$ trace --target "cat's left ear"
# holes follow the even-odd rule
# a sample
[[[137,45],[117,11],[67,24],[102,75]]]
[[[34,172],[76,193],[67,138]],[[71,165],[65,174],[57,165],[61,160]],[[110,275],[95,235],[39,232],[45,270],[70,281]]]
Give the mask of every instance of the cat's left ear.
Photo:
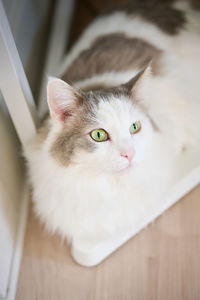
[[[50,115],[53,120],[53,121],[60,122],[64,123],[70,116],[74,114],[80,104],[81,104],[82,98],[76,90],[71,86],[65,82],[60,79],[56,78],[50,78],[47,85],[47,96],[48,104],[50,112]]]
[[[141,94],[146,88],[148,86],[149,80],[151,76],[151,65],[150,65],[141,71],[134,77],[125,84],[123,85],[127,93],[131,96],[135,96],[135,94]]]

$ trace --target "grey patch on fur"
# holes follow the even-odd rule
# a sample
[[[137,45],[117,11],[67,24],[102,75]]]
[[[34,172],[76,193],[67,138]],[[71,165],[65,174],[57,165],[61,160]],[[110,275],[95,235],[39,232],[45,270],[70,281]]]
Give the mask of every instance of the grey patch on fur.
[[[91,47],[81,52],[79,56],[73,61],[71,65],[61,78],[68,82],[74,82],[88,78],[91,78],[92,76],[102,74],[106,72],[119,71],[124,71],[134,69],[142,69],[148,65],[152,59],[158,56],[163,52],[157,48],[149,43],[141,39],[137,38],[133,38],[127,37],[124,33],[117,33],[109,34],[98,37],[93,43]]]
[[[137,15],[141,16],[145,20],[154,24],[160,28],[161,30],[170,35],[174,35],[178,33],[184,26],[186,22],[185,13],[182,11],[172,7],[172,1],[144,0],[134,0],[124,4],[115,5],[115,6],[108,9],[106,15],[118,11],[122,11],[126,13],[131,17]]]
[[[86,99],[83,98],[83,100],[80,106],[75,113],[69,116],[63,126],[62,130],[57,136],[50,150],[51,155],[63,166],[67,167],[72,161],[72,158],[75,151],[80,148],[90,152],[95,150],[95,144],[91,141],[90,141],[85,133],[84,129],[90,124],[92,124],[95,117],[94,108],[94,102],[92,103]]]

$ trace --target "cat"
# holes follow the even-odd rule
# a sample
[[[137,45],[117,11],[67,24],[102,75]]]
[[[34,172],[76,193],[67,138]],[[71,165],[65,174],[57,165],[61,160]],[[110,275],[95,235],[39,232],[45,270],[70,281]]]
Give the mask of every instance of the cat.
[[[103,240],[130,228],[145,217],[146,212],[156,207],[160,202],[165,201],[167,193],[172,186],[199,162],[200,103],[199,99],[200,53],[200,14],[190,8],[186,1],[173,4],[161,3],[157,6],[149,7],[149,2],[144,0],[143,4],[129,6],[129,12],[122,8],[99,17],[89,25],[67,55],[62,64],[60,78],[50,78],[47,87],[47,98],[50,116],[38,131],[36,138],[24,148],[24,152],[28,165],[30,182],[33,187],[33,200],[35,212],[51,233],[57,232],[71,243],[76,239],[93,240]]]

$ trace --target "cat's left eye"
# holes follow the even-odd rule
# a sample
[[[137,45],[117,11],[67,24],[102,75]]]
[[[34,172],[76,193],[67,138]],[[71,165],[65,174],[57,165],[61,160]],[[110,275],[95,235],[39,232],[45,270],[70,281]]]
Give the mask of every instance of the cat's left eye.
[[[91,138],[94,140],[98,142],[102,142],[108,140],[108,135],[106,131],[102,129],[97,129],[93,130],[90,134]]]
[[[134,134],[140,131],[141,127],[141,123],[138,121],[134,122],[130,127],[130,133]]]

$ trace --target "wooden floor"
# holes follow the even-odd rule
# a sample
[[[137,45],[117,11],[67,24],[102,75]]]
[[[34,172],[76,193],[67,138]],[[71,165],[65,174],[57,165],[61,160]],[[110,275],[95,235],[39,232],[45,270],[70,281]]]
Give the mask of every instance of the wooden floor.
[[[16,300],[114,300],[200,300],[200,295],[200,186],[171,208],[164,214],[99,265],[91,268],[82,267],[75,263],[71,257],[69,247],[65,244],[61,244],[59,237],[52,237],[47,234],[34,216],[31,209],[28,221],[23,255],[18,284]]]

